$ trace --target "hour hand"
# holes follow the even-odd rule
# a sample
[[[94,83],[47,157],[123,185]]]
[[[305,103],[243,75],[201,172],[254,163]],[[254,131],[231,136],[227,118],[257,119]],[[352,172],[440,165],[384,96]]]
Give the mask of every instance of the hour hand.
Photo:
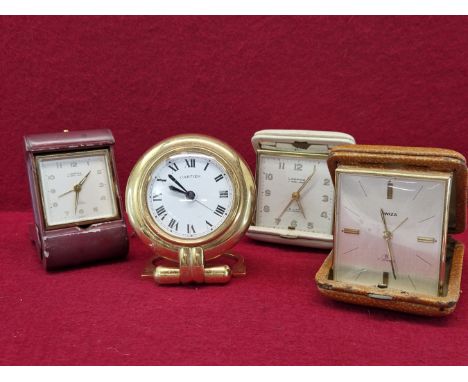
[[[386,221],[385,216],[385,214],[382,208],[380,210],[380,214],[382,221],[384,225],[385,232],[389,232]]]
[[[75,192],[75,189],[74,188],[70,190],[59,195],[58,196],[59,198],[64,196],[70,193]]]
[[[280,223],[281,219],[281,218],[287,210],[294,200],[295,199],[291,199],[284,209],[282,211],[279,216],[275,219],[276,224],[278,225]]]
[[[170,190],[181,193],[185,195],[187,194],[186,192],[178,188],[171,185],[169,187]]]
[[[168,176],[170,180],[171,180],[178,186],[186,193],[189,192],[180,184],[181,183],[177,181],[175,177],[170,174]]]

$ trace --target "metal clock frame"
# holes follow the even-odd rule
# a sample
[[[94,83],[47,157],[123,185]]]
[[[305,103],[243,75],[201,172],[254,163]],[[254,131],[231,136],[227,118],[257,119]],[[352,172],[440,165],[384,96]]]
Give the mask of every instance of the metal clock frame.
[[[37,175],[35,180],[41,197],[40,200],[41,202],[40,207],[43,213],[41,213],[46,229],[55,229],[79,226],[85,226],[102,222],[121,219],[121,214],[116,195],[117,187],[115,183],[115,175],[111,164],[109,150],[107,149],[88,149],[90,150],[71,151],[63,153],[39,154],[35,156],[34,165],[37,168],[35,172]],[[46,205],[42,183],[42,177],[40,165],[40,160],[44,158],[51,159],[71,159],[79,157],[92,156],[98,155],[102,153],[105,157],[108,176],[110,183],[109,185],[112,196],[112,202],[115,213],[109,216],[95,219],[82,220],[68,223],[58,224],[49,224],[48,221],[45,207]]]
[[[274,237],[279,237],[287,239],[315,241],[318,242],[323,242],[326,248],[331,248],[333,241],[332,230],[331,228],[329,235],[324,233],[300,230],[290,230],[282,228],[277,228],[261,226],[258,226],[256,220],[256,215],[255,213],[250,229],[250,233],[259,233]],[[281,157],[285,156],[290,157],[313,159],[315,158],[326,161],[328,157],[328,153],[308,152],[301,152],[261,149],[257,149],[256,158],[256,179],[258,179],[260,167],[259,164],[261,155],[265,155]],[[330,187],[334,187],[333,186],[330,181]]]
[[[255,207],[255,183],[247,165],[233,149],[216,139],[207,136],[194,134],[176,136],[164,141],[148,150],[140,159],[132,170],[127,184],[126,195],[126,207],[131,224],[142,241],[149,246],[159,255],[171,261],[179,261],[179,251],[183,248],[202,247],[205,260],[212,260],[222,255],[239,241],[249,226]],[[232,207],[227,217],[221,225],[208,235],[195,239],[174,237],[160,227],[151,216],[147,203],[147,189],[151,179],[151,175],[154,168],[171,157],[182,153],[196,153],[213,157],[224,167],[233,184],[233,198]]]

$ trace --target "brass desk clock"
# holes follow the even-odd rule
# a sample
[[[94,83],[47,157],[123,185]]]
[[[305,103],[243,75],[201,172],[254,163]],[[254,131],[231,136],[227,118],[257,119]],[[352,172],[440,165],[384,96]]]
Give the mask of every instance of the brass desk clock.
[[[315,277],[321,293],[339,300],[426,315],[446,315],[454,310],[459,296],[463,250],[463,245],[449,237],[449,233],[464,232],[466,216],[466,159],[457,152],[439,149],[357,145],[338,147],[332,150],[328,163],[335,180],[336,192],[334,234],[334,250]]]
[[[347,134],[337,132],[298,130],[264,130],[256,132],[251,141],[257,156],[256,178],[258,193],[255,219],[248,232],[248,236],[260,240],[271,242],[321,248],[331,248],[333,242],[332,229],[334,191],[327,164],[329,150],[336,145],[353,144],[355,139]]]
[[[231,277],[246,274],[242,257],[225,253],[240,240],[251,221],[255,203],[255,187],[252,175],[243,159],[230,147],[218,140],[203,135],[179,135],[161,142],[145,153],[136,164],[129,177],[126,193],[126,207],[131,224],[138,235],[157,254],[143,276],[153,277],[158,284],[199,283],[224,283],[229,281]],[[232,267],[218,263],[227,257],[235,261]],[[219,264],[209,266],[207,262]]]

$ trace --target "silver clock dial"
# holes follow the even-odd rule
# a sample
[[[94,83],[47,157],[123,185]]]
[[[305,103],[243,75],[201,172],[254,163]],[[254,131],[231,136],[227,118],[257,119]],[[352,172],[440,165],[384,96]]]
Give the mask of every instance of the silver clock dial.
[[[444,240],[446,233],[445,221],[446,197],[450,183],[450,178],[431,179],[417,176],[400,176],[389,174],[345,173],[338,173],[337,217],[336,221],[334,271],[335,279],[351,283],[388,288],[394,288],[437,296],[438,291]]]
[[[318,233],[331,234],[332,227],[334,190],[325,158],[321,159],[303,156],[273,155],[261,154],[259,158],[257,179],[258,189],[256,225],[266,227]],[[293,200],[293,193],[299,192],[297,200]]]
[[[222,225],[233,207],[233,184],[225,168],[215,158],[205,155],[194,153],[183,153],[168,158],[153,170],[147,192],[147,204],[153,219],[158,226],[166,232],[176,237],[190,239],[198,239],[210,234]]]

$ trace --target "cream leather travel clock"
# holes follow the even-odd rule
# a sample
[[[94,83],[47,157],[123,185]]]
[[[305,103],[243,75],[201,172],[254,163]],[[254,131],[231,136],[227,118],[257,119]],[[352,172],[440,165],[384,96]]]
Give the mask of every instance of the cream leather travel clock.
[[[336,132],[300,130],[264,130],[256,132],[251,141],[257,156],[256,179],[258,192],[256,213],[253,224],[249,227],[248,236],[263,241],[322,248],[331,248],[333,239],[332,231],[334,191],[327,164],[329,150],[336,145],[353,144],[355,140],[350,135]]]

